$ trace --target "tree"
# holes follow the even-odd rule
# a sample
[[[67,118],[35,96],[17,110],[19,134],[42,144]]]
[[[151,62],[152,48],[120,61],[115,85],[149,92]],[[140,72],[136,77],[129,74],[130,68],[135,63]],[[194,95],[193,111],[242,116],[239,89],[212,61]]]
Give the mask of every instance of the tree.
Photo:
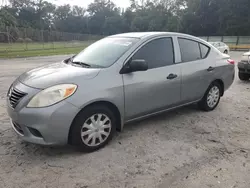
[[[73,6],[73,13],[71,13],[75,16],[82,17],[84,17],[86,13],[86,11],[84,8],[77,6]]]
[[[114,4],[114,3],[109,0],[95,0],[94,2],[90,4],[87,10],[88,11],[90,15],[88,24],[90,32],[95,34],[99,34],[112,33],[115,31],[113,26],[112,29],[110,29],[114,31],[107,31],[107,27],[110,26],[111,23],[115,23],[119,24],[117,21],[121,18],[114,18],[116,17],[120,17],[120,11]],[[117,27],[120,27],[118,24]],[[104,28],[105,30],[105,31],[103,30]]]
[[[9,5],[0,8],[0,25],[5,26],[30,27],[42,30],[55,30],[65,32],[85,33],[101,35],[108,35],[122,32],[137,31],[178,31],[195,35],[250,35],[250,13],[249,9],[250,5],[250,0],[130,0],[131,6],[126,9],[121,11],[111,0],[95,0],[89,5],[87,9],[77,6],[64,5],[62,6],[56,6],[47,0],[9,0]]]
[[[3,7],[5,8],[0,9],[0,27],[2,28],[4,26],[14,26],[14,28],[17,24],[17,21],[15,17],[8,11],[8,7]]]

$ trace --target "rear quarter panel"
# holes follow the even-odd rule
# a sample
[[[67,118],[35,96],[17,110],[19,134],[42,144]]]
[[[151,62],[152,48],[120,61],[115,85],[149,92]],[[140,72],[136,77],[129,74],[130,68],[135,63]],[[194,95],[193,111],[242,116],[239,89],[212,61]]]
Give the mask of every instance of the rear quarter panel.
[[[224,91],[226,91],[231,86],[234,81],[235,75],[235,65],[228,63],[227,59],[229,59],[229,56],[225,55],[225,56],[220,55],[216,57],[216,67],[214,77],[215,75],[215,79],[221,79],[224,84]]]

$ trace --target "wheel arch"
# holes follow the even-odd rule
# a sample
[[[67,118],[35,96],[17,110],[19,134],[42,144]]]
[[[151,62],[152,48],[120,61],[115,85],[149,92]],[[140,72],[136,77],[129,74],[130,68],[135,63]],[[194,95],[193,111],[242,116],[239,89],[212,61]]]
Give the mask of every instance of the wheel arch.
[[[72,130],[72,126],[77,118],[77,117],[81,112],[85,110],[89,107],[95,105],[102,105],[107,107],[113,112],[115,116],[117,121],[116,124],[116,129],[117,131],[121,131],[123,127],[123,125],[122,116],[120,111],[118,107],[113,103],[109,101],[101,100],[99,101],[95,101],[88,104],[79,110],[79,111],[72,122],[70,128],[68,136],[68,143],[71,144]]]
[[[221,92],[221,96],[225,95],[224,94],[224,91],[225,87],[224,86],[224,82],[220,79],[216,79],[210,84],[217,83],[221,86],[222,91]]]

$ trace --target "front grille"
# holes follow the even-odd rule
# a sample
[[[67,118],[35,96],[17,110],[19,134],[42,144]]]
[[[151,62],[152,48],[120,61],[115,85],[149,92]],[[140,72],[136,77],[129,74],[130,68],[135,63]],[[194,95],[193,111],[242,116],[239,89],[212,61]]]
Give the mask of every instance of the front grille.
[[[14,88],[11,88],[8,95],[9,99],[9,100],[11,107],[15,108],[20,100],[27,94],[25,93],[24,93]]]

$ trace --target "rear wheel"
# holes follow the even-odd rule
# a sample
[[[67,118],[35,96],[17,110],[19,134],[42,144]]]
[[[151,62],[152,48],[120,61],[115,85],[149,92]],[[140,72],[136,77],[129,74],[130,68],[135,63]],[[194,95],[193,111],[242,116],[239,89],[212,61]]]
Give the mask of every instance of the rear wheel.
[[[207,111],[211,111],[215,109],[218,105],[219,104],[222,91],[222,87],[221,86],[218,82],[215,82],[211,84],[207,90],[203,98],[199,103],[199,106],[202,110]]]
[[[99,149],[105,146],[112,138],[115,128],[115,124],[116,120],[114,115],[112,111],[108,108],[102,105],[95,105],[88,107],[79,113],[75,119],[72,125],[72,128],[70,136],[71,142],[74,145],[78,146],[80,150],[84,151],[85,152],[91,152]]]
[[[249,80],[250,76],[250,75],[245,73],[240,73],[240,71],[238,75],[240,80],[245,80],[243,81],[248,80]]]

